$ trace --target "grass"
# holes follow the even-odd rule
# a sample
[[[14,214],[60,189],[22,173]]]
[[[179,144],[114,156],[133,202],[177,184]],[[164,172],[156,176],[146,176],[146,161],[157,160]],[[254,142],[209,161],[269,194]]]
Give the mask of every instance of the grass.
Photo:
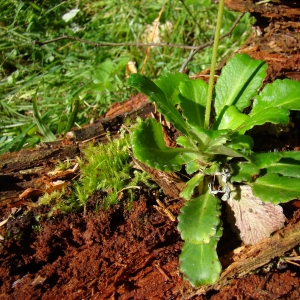
[[[94,47],[83,43],[65,40],[41,46],[32,43],[36,40],[41,41],[65,35],[101,42],[129,42],[144,41],[146,28],[152,24],[164,5],[164,9],[160,19],[162,24],[170,24],[161,32],[161,40],[171,43],[191,45],[199,45],[213,39],[217,10],[217,6],[209,0],[196,1],[188,0],[184,2],[188,9],[179,1],[123,1],[106,0],[100,1],[59,1],[55,0],[28,2],[9,0],[0,0],[0,54],[1,58],[0,71],[0,153],[19,150],[23,147],[31,147],[42,141],[53,140],[55,134],[62,135],[73,126],[80,126],[90,122],[105,112],[111,103],[126,100],[132,92],[126,85],[125,68],[128,61],[133,60],[137,62],[138,70],[142,69],[147,48],[116,46],[118,47]],[[152,48],[144,69],[146,76],[154,77],[170,72],[178,71],[189,54],[189,50],[168,47],[160,48]],[[251,21],[248,15],[245,15],[230,37],[223,40],[220,45],[219,61],[232,52],[245,40]],[[211,47],[196,55],[189,67],[191,74],[199,72],[210,65]],[[225,11],[222,33],[227,32],[238,15],[232,12]],[[73,9],[78,9],[77,14],[66,23],[62,17]]]

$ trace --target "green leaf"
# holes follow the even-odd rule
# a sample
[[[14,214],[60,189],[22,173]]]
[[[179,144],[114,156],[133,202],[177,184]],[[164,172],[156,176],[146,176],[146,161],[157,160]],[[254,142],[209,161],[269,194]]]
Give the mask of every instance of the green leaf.
[[[246,162],[240,162],[238,163],[232,164],[230,165],[232,169],[233,172],[230,179],[231,182],[251,182],[253,177],[260,174],[260,169],[253,164]]]
[[[219,154],[222,155],[226,155],[232,157],[244,157],[244,154],[237,151],[228,147],[225,145],[230,139],[229,130],[206,130],[202,129],[198,131],[198,136],[199,140],[200,140],[200,138],[202,143],[198,145],[199,149],[200,150],[210,159],[215,155]]]
[[[186,135],[188,134],[187,127],[182,117],[175,107],[171,101],[167,99],[164,93],[156,84],[146,77],[138,74],[131,74],[127,82],[129,85],[134,87],[141,92],[148,96],[149,100],[156,103],[158,111],[163,114],[167,121],[171,122],[179,131]]]
[[[187,182],[185,187],[180,194],[180,198],[181,197],[187,200],[190,200],[194,192],[194,190],[203,180],[205,175],[201,173],[198,173]]]
[[[266,153],[254,153],[249,156],[250,161],[259,168],[264,168],[268,167],[273,164],[277,162],[281,159],[282,155],[282,153],[280,152],[268,152]]]
[[[216,145],[209,146],[205,152],[211,155],[224,155],[230,157],[243,157],[246,155],[243,153],[235,150],[223,145],[220,145],[216,144]]]
[[[185,204],[181,209],[181,213],[178,217],[179,222],[178,229],[181,233],[182,239],[191,243],[208,243],[211,239],[216,233],[216,229],[220,222],[219,215],[220,217],[220,200],[212,195],[207,191],[206,193],[196,198],[189,200]]]
[[[199,151],[204,151],[210,144],[213,141],[214,137],[212,137],[211,132],[209,132],[203,129],[200,129],[200,127],[197,129],[195,129],[191,128],[190,132],[191,136],[191,140],[192,138],[197,144]]]
[[[168,100],[173,106],[177,104],[179,104],[180,101],[178,96],[179,92],[179,85],[182,81],[189,80],[188,76],[182,73],[176,73],[174,74],[170,73],[165,76],[160,76],[156,81],[155,79],[155,84],[164,92],[165,96]]]
[[[300,178],[292,178],[281,176],[277,174],[268,174],[259,178],[251,185],[254,195],[258,197],[265,202],[272,202],[273,204],[284,203],[294,199],[300,199]]]
[[[43,140],[47,142],[50,142],[55,140],[56,138],[55,136],[48,127],[43,121],[39,114],[37,105],[36,94],[38,93],[36,93],[33,98],[33,112],[35,121],[38,128],[41,133],[44,137]]]
[[[170,172],[176,170],[180,170],[182,165],[189,162],[189,161],[193,160],[193,157],[183,156],[184,152],[192,151],[192,149],[178,148],[170,148],[165,145],[163,133],[161,124],[154,119],[147,119],[147,120],[139,124],[134,132],[132,136],[132,147],[134,155],[137,159],[151,167],[161,170]]]
[[[245,123],[249,118],[250,117],[242,113],[233,105],[229,106],[228,106],[223,115],[217,128],[213,127],[216,129],[229,129],[234,130],[240,126],[240,125]]]
[[[121,59],[120,59],[116,66],[115,65],[111,71],[111,75],[110,77],[117,75],[120,72],[122,72],[130,60],[130,58],[129,57],[125,57]]]
[[[300,82],[287,79],[282,80],[277,80],[272,83],[265,86],[265,87],[259,95],[254,98],[253,107],[249,115],[250,118],[242,125],[240,132],[242,133],[256,125],[260,125],[269,122],[276,124],[281,123],[286,125],[289,121],[289,110],[300,110]]]
[[[197,130],[199,127],[203,129],[204,124],[205,114],[205,110],[207,95],[208,85],[204,81],[200,80],[189,80],[181,83],[179,87],[181,94],[179,95],[180,101],[180,105],[183,111],[183,116],[185,117],[188,124]]]
[[[244,54],[237,54],[227,62],[226,67],[223,67],[221,74],[217,81],[215,89],[216,96],[215,103],[215,109],[217,117],[216,128],[218,128],[225,112],[229,106],[234,105],[241,111],[250,105],[251,98],[257,94],[257,90],[261,87],[266,74],[266,70],[267,66],[264,61],[259,60],[255,60]]]
[[[230,142],[225,145],[235,150],[239,150],[244,151],[249,150],[253,147],[254,143],[253,139],[248,135],[238,135],[234,137],[232,135],[232,138]]]
[[[299,178],[300,176],[300,152],[292,151],[294,152],[279,152],[282,154],[282,158],[277,162],[270,165],[267,169],[267,173],[276,173],[287,176]]]
[[[192,149],[193,145],[190,140],[191,139],[189,139],[185,136],[179,136],[176,141],[177,144],[186,148],[191,147]]]
[[[187,174],[192,174],[199,170],[200,169],[200,165],[198,161],[194,160],[196,161],[193,161],[189,162],[186,166],[186,170]]]
[[[79,108],[79,100],[77,99],[75,99],[72,106],[73,106],[72,112],[71,113],[69,117],[68,118],[67,126],[66,127],[64,131],[65,134],[67,132],[73,127],[74,123],[75,123]]]
[[[113,64],[112,60],[108,59],[107,58],[104,62],[99,65],[95,71],[96,79],[95,79],[97,84],[97,81],[101,81],[99,82],[106,81],[108,78],[109,80],[110,75],[113,70]]]
[[[282,80],[277,80],[270,84],[267,84],[263,90],[254,100],[253,104],[253,108],[249,116],[251,116],[261,111],[266,111],[270,108],[275,107],[281,108],[285,110],[300,110],[300,82],[287,79]]]
[[[248,130],[249,130],[255,126],[264,124],[268,122],[275,124],[287,124],[289,121],[289,112],[286,110],[276,107],[270,107],[267,109],[261,110],[254,114],[250,115],[250,116],[244,123],[240,125],[238,129],[239,133],[243,134]]]
[[[223,145],[227,142],[230,137],[229,138],[228,130],[207,130],[201,129],[201,131],[199,131],[199,137],[201,137],[203,142],[203,147],[202,145],[201,150],[206,150],[213,147]]]
[[[185,241],[181,254],[179,258],[180,262],[180,271],[183,272],[193,286],[198,286],[207,284],[211,284],[215,283],[218,279],[220,275],[222,268],[217,256],[216,248],[218,241],[222,234],[222,230],[221,226],[218,230],[216,235],[212,237],[208,244],[193,244],[189,242]]]

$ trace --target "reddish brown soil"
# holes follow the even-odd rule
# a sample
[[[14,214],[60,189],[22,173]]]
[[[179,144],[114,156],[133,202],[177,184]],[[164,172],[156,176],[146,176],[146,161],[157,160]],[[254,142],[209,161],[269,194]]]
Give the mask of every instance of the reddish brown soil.
[[[151,295],[152,299],[176,298],[184,287],[184,283],[178,271],[178,256],[180,252],[181,242],[176,229],[176,224],[161,216],[153,207],[155,200],[153,196],[146,191],[141,193],[139,201],[135,202],[130,212],[121,204],[108,211],[96,214],[93,208],[85,218],[80,214],[61,215],[40,223],[40,233],[32,231],[34,212],[8,223],[8,228],[22,231],[21,235],[16,238],[10,239],[3,245],[0,258],[1,264],[0,270],[1,282],[1,299],[139,299],[147,299]],[[178,211],[178,207],[174,207],[174,211]]]
[[[214,289],[200,296],[192,296],[195,290],[183,279],[179,271],[178,258],[183,243],[176,228],[177,223],[162,215],[154,209],[155,197],[150,191],[145,189],[139,192],[131,210],[123,202],[107,211],[95,213],[95,203],[101,199],[101,195],[95,194],[89,201],[88,213],[83,217],[82,212],[56,215],[50,218],[43,217],[38,221],[36,216],[42,216],[46,208],[35,208],[27,209],[25,205],[4,225],[0,227],[0,232],[6,239],[0,243],[0,299],[215,299],[300,299],[300,266],[283,263],[276,257],[269,265],[261,268],[254,274],[234,279],[219,291]],[[254,12],[258,20],[256,27],[262,34],[258,36],[253,35],[240,52],[247,53],[255,58],[266,60],[269,65],[268,80],[283,78],[300,79],[299,35],[300,26],[294,15],[288,15],[284,5],[276,4],[268,4],[249,6],[256,1],[237,1],[226,1],[229,6],[237,10]],[[266,141],[266,136],[258,134],[257,140],[278,148],[278,140],[281,140],[280,149],[299,149],[299,117],[295,115],[293,124],[286,135],[282,134],[272,137],[268,128],[265,133],[270,139]],[[223,256],[241,244],[225,223],[225,233],[218,246],[219,255]],[[137,98],[136,102],[126,103],[110,109],[108,116],[130,110],[138,105],[145,98]],[[162,196],[164,203],[176,217],[183,202],[179,199],[172,199]],[[285,207],[289,220],[300,211],[299,201]],[[1,222],[8,216],[10,210],[6,207],[0,207]],[[282,7],[282,18],[275,15],[276,9],[269,5],[276,5]],[[296,1],[285,1],[294,11],[298,12]]]

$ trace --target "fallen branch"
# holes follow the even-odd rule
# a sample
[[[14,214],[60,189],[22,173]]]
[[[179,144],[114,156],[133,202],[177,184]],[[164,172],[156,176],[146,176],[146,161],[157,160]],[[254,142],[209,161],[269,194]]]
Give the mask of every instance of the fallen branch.
[[[167,43],[154,43],[132,42],[116,43],[112,42],[95,42],[88,40],[70,36],[64,35],[63,36],[48,40],[44,41],[33,41],[32,44],[37,45],[43,46],[44,45],[57,42],[63,40],[70,40],[80,42],[97,47],[102,47],[109,46],[113,47],[117,46],[142,47],[153,47],[151,46],[160,47],[169,47],[185,49],[191,50],[196,49],[200,46],[190,46],[177,44]],[[203,45],[206,47],[209,46],[214,42],[210,42]]]

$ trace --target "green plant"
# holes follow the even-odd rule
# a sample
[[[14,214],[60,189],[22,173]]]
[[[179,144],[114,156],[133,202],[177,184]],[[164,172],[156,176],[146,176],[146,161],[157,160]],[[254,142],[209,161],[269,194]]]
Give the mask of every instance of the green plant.
[[[134,191],[141,188],[141,186],[145,186],[151,189],[157,187],[149,181],[150,177],[146,172],[139,171],[134,169],[130,162],[129,143],[129,135],[125,133],[122,129],[120,139],[111,140],[106,144],[93,145],[91,142],[82,151],[85,157],[77,159],[80,169],[80,177],[78,181],[71,182],[70,186],[62,190],[55,190],[49,194],[46,193],[38,199],[38,205],[50,205],[50,210],[47,216],[52,216],[54,212],[58,210],[63,212],[76,211],[83,207],[85,216],[88,201],[94,192],[99,191],[101,195],[95,209],[101,208],[106,209],[121,200],[126,199],[129,209],[136,196]],[[59,161],[55,171],[69,169],[71,166],[71,161],[67,160],[64,162]]]
[[[177,140],[178,148],[166,147],[161,124],[154,119],[148,119],[138,125],[132,136],[132,147],[134,155],[137,159],[150,166],[168,172],[181,170],[184,164],[186,173],[192,176],[181,193],[182,197],[188,200],[180,211],[178,228],[185,243],[180,256],[181,270],[194,286],[212,283],[218,279],[221,269],[216,250],[217,243],[222,234],[222,225],[220,219],[221,210],[220,199],[214,195],[221,195],[223,200],[240,202],[244,191],[243,184],[251,187],[255,196],[266,202],[275,204],[284,203],[296,198],[300,198],[300,152],[280,152],[256,153],[252,151],[254,142],[248,131],[255,127],[269,122],[275,124],[289,124],[289,110],[300,110],[300,83],[286,79],[273,81],[262,89],[267,67],[264,61],[251,59],[248,55],[238,54],[228,61],[216,83],[214,91],[214,114],[210,115],[209,128],[205,123],[205,113],[207,106],[208,85],[203,80],[190,80],[186,75],[179,73],[162,76],[154,82],[147,78],[138,74],[132,74],[127,83],[147,95],[151,101],[156,103],[157,110],[182,134]]]
[[[120,139],[111,140],[107,145],[101,144],[95,146],[91,144],[84,150],[84,159],[78,159],[81,172],[80,180],[75,186],[75,197],[84,208],[85,209],[89,197],[96,191],[102,191],[103,197],[102,208],[107,208],[112,205],[117,203],[120,199],[123,191],[127,193],[127,198],[130,203],[134,198],[134,193],[132,190],[140,188],[138,184],[143,183],[150,188],[154,186],[148,182],[149,177],[145,172],[134,171],[130,163],[129,144],[129,135],[123,133]]]

